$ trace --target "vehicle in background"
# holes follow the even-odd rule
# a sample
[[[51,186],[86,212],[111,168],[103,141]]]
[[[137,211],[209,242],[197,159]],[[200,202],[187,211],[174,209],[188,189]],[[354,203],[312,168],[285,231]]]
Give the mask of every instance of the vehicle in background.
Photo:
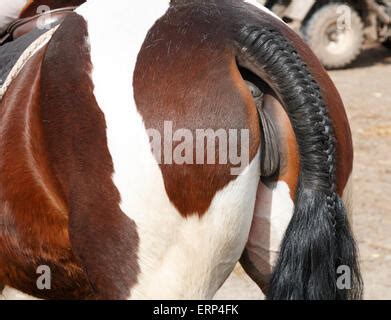
[[[391,0],[360,0],[356,1],[314,0],[259,0],[260,3],[264,5],[279,16],[304,38],[313,50],[325,67],[330,69],[341,68],[348,66],[357,58],[365,44],[373,42],[378,42],[391,49]]]

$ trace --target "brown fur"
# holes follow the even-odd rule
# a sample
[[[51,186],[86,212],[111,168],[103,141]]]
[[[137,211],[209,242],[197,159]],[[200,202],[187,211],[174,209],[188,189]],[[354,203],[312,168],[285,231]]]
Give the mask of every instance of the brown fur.
[[[31,59],[17,79],[13,82],[0,106],[0,129],[1,133],[0,148],[0,217],[0,283],[14,287],[36,297],[45,298],[49,293],[51,298],[76,298],[81,295],[87,297],[92,293],[85,273],[75,260],[69,240],[68,225],[68,207],[63,194],[59,191],[58,184],[52,173],[48,159],[42,125],[39,102],[40,96],[40,74],[41,62],[45,51],[41,50],[38,54]],[[39,265],[47,265],[51,268],[53,276],[52,283],[52,291],[41,291],[37,289],[35,281],[38,277],[36,270]]]
[[[42,116],[49,158],[53,171],[68,202],[70,219],[69,229],[72,248],[83,266],[99,298],[112,299],[123,299],[129,296],[131,287],[136,283],[138,271],[137,257],[138,237],[135,224],[119,209],[120,196],[112,181],[113,165],[107,146],[105,121],[93,94],[93,85],[90,78],[91,66],[88,48],[85,40],[87,36],[86,24],[82,17],[75,14],[66,19],[49,44],[42,66],[42,90],[45,94],[41,96]],[[74,50],[67,50],[70,46]]]
[[[107,146],[104,120],[93,95],[93,87],[89,76],[91,71],[88,49],[85,44],[86,24],[80,16],[72,15],[59,29],[46,48],[32,58],[9,89],[0,107],[2,137],[0,146],[2,150],[0,183],[1,191],[0,282],[40,298],[77,299],[99,298],[108,299],[126,299],[137,278],[138,268],[136,254],[138,239],[135,224],[123,214],[119,207],[119,195],[111,180],[113,169]],[[51,268],[53,277],[52,291],[41,291],[36,288],[36,270],[39,265],[47,265]],[[67,55],[68,45],[72,48]]]
[[[255,104],[237,69],[232,52],[226,50],[226,44],[223,39],[228,39],[224,26],[212,20],[205,24],[209,12],[200,10],[195,14],[192,7],[169,11],[166,15],[151,31],[140,53],[135,75],[135,96],[138,108],[148,128],[158,129],[163,135],[163,121],[173,121],[175,130],[183,128],[190,129],[195,137],[195,129],[211,128],[215,130],[222,129],[250,129],[250,162],[255,157],[260,145],[260,128]],[[230,174],[231,164],[223,165],[166,165],[160,165],[163,174],[166,191],[170,199],[182,215],[203,214],[207,211],[216,193],[237,177]],[[178,25],[183,29],[178,32]]]

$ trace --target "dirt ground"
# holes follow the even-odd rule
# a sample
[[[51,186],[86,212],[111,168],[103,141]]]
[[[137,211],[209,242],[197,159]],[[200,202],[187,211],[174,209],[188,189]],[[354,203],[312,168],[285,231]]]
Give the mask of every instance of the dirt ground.
[[[391,133],[391,52],[381,47],[374,46],[366,49],[351,69],[329,72],[335,82],[343,98],[351,124],[355,148],[354,191],[354,230],[360,248],[361,264],[365,285],[365,299],[375,300],[382,299],[391,299]],[[259,290],[245,274],[242,269],[238,267],[217,295],[215,299],[264,299]]]

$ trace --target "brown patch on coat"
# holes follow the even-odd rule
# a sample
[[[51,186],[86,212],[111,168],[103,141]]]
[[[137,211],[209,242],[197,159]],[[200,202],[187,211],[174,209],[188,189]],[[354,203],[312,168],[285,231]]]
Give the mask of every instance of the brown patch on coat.
[[[164,121],[173,121],[173,131],[184,128],[189,129],[195,137],[196,129],[212,129],[216,131],[222,128],[226,133],[230,129],[248,129],[250,134],[250,142],[249,159],[251,163],[260,148],[260,131],[257,110],[242,79],[239,83],[232,75],[232,67],[236,62],[229,45],[229,37],[226,26],[218,19],[212,19],[219,14],[197,6],[189,5],[172,8],[150,31],[140,53],[134,76],[135,97],[138,109],[144,120],[147,129],[157,129],[163,137]],[[215,195],[237,177],[231,174],[232,164],[218,164],[220,160],[216,157],[216,164],[189,164],[181,165],[164,163],[160,165],[168,197],[183,216],[197,214],[201,216],[208,210]],[[219,147],[217,142],[216,153]],[[238,145],[240,151],[240,139]]]
[[[67,299],[88,298],[92,296],[92,291],[85,273],[76,261],[71,248],[68,231],[68,207],[57,182],[52,173],[45,145],[39,101],[40,97],[40,69],[45,50],[41,49],[26,65],[21,73],[13,82],[0,105],[0,219],[0,283],[13,287],[30,295],[40,298]],[[37,269],[41,264],[51,267],[52,277],[51,290],[38,290],[36,283],[38,276]]]
[[[86,22],[79,16],[73,13],[57,31],[47,47],[43,49],[30,60],[8,90],[0,107],[0,152],[0,282],[33,296],[46,299],[127,299],[137,279],[138,271],[137,255],[138,237],[135,224],[119,209],[120,197],[112,181],[113,166],[107,145],[105,120],[94,98],[89,52],[85,42],[87,34]],[[36,271],[39,265],[49,265],[52,275],[52,290],[38,290],[36,283],[38,276]]]
[[[49,160],[69,207],[69,230],[72,249],[86,271],[89,280],[99,298],[104,299],[125,299],[129,297],[131,289],[136,283],[139,270],[137,258],[138,238],[135,223],[120,210],[120,194],[112,182],[113,165],[107,144],[105,119],[94,97],[94,87],[90,77],[92,68],[88,45],[86,41],[88,34],[86,21],[80,16],[72,13],[61,25],[49,43],[42,66],[41,93],[42,117]]]

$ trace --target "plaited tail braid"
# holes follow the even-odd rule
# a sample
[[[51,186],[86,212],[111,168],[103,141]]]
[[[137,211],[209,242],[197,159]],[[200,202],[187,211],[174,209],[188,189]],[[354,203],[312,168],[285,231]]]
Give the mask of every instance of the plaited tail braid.
[[[246,27],[242,28],[236,39],[239,53],[237,57],[239,64],[261,77],[276,93],[283,104],[293,126],[299,147],[301,167],[298,188],[295,201],[295,211],[282,243],[280,255],[275,267],[268,292],[267,299],[308,299],[312,300],[325,299],[360,299],[362,294],[362,283],[357,258],[357,251],[344,206],[337,192],[336,183],[336,143],[333,125],[319,87],[308,68],[291,43],[278,31],[271,26],[259,27]],[[342,288],[337,285],[339,266],[349,267],[351,274],[351,286],[348,282]]]

